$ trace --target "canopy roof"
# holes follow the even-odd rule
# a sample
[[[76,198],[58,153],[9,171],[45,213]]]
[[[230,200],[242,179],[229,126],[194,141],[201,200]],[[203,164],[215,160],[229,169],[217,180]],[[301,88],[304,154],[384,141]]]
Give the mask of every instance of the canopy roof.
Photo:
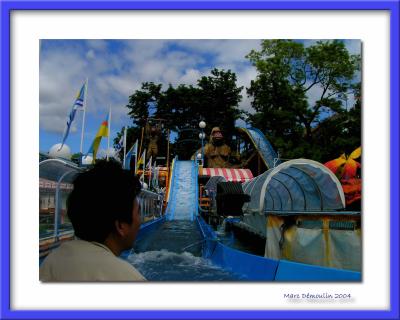
[[[85,169],[78,167],[70,162],[65,161],[61,159],[47,159],[39,163],[39,178],[48,180],[56,182],[72,183],[75,177],[78,173],[83,171]]]
[[[312,160],[304,159],[295,159],[283,163],[274,168],[267,171],[250,181],[243,184],[243,191],[251,196],[251,201],[243,206],[244,211],[250,211],[262,213],[270,211],[324,211],[345,209],[345,200],[343,190],[340,183],[334,174],[330,170],[320,163]]]
[[[213,177],[214,176],[220,176],[225,177],[226,181],[243,182],[251,180],[253,176],[252,172],[248,169],[241,169],[221,168],[203,168],[201,174],[202,175]]]
[[[220,182],[225,182],[227,181],[224,177],[220,176],[214,176],[212,177],[211,177],[207,183],[206,183],[204,188],[207,190],[214,192],[216,192],[217,188],[217,184]]]

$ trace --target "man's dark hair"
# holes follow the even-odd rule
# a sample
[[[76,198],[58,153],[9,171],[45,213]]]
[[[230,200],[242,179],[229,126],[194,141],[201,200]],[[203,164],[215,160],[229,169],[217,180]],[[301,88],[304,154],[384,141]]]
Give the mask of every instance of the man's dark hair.
[[[98,160],[94,167],[78,175],[74,182],[74,187],[67,201],[67,214],[74,228],[75,235],[83,240],[103,243],[109,234],[115,230],[115,221],[125,222],[131,225],[132,221],[132,213],[134,200],[140,191],[141,186],[138,178],[127,171],[122,169],[120,164],[115,161],[110,161]]]

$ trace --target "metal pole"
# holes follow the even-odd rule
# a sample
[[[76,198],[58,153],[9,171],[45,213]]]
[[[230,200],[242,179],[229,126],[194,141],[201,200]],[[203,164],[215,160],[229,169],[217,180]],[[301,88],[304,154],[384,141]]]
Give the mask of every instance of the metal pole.
[[[168,128],[167,133],[167,174],[169,171],[169,156],[170,140],[170,131]]]
[[[106,160],[109,161],[109,157],[110,143],[111,127],[111,106],[109,109],[108,126],[108,136],[107,147]]]
[[[55,210],[54,229],[54,236],[58,241],[59,231],[59,227],[60,203],[59,197],[60,193],[60,185],[65,176],[72,172],[74,172],[74,170],[72,170],[65,172],[59,179],[57,182],[57,184],[55,198]]]
[[[84,133],[85,121],[85,117],[87,105],[87,100],[88,82],[88,77],[86,80],[85,94],[84,99],[84,106],[83,113],[82,124],[81,137],[80,150],[81,155],[83,151],[83,145]]]
[[[123,142],[124,148],[123,163],[123,167],[125,170],[125,163],[126,159],[125,161],[126,155],[126,144],[127,132],[127,128],[125,125],[124,131],[124,135]]]
[[[202,134],[201,132],[202,136],[202,140],[201,138],[202,142],[202,165],[204,168],[204,131],[202,128]]]
[[[138,154],[141,155],[142,144],[143,140],[144,131],[144,127],[142,127],[141,138],[140,143],[139,150]]]

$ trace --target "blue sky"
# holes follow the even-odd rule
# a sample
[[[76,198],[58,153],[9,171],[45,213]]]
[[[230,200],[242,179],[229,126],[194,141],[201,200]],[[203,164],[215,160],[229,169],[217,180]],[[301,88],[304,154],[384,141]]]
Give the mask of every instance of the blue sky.
[[[76,94],[86,79],[89,78],[83,152],[87,151],[101,123],[106,117],[110,106],[112,110],[111,131],[111,141],[115,138],[117,133],[123,126],[131,124],[131,120],[127,114],[128,109],[125,107],[131,94],[140,87],[142,82],[149,81],[161,83],[165,86],[182,84],[195,85],[197,80],[204,75],[208,75],[212,68],[229,69],[236,73],[239,86],[249,87],[250,81],[256,77],[256,70],[245,57],[251,50],[260,48],[260,40],[42,40],[40,56],[40,96],[39,101],[40,109],[40,151],[48,152],[52,145],[61,142],[65,124]],[[72,153],[79,152],[82,121],[82,112],[78,112],[76,116],[66,143],[71,149]],[[358,40],[346,40],[345,43],[351,54],[360,53],[362,43]],[[251,112],[250,100],[243,90],[240,108]],[[99,152],[100,157],[106,153],[107,141],[103,139]],[[313,100],[319,94],[318,87],[310,93],[309,99]],[[301,40],[307,45],[313,44],[316,40]]]

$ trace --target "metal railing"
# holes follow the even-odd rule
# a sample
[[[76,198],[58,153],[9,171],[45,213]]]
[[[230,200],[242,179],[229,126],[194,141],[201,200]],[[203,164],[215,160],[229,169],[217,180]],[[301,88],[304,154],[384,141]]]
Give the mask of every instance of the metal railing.
[[[164,194],[160,194],[150,191],[146,190],[142,190],[139,194],[137,198],[139,203],[141,219],[142,223],[150,221],[158,218],[162,216]]]
[[[72,226],[66,214],[66,200],[69,194],[72,190],[72,183],[75,176],[82,171],[82,169],[71,163],[61,159],[47,159],[39,162],[39,235],[40,239],[43,239],[51,237],[58,239],[61,233],[70,232],[72,233]]]

